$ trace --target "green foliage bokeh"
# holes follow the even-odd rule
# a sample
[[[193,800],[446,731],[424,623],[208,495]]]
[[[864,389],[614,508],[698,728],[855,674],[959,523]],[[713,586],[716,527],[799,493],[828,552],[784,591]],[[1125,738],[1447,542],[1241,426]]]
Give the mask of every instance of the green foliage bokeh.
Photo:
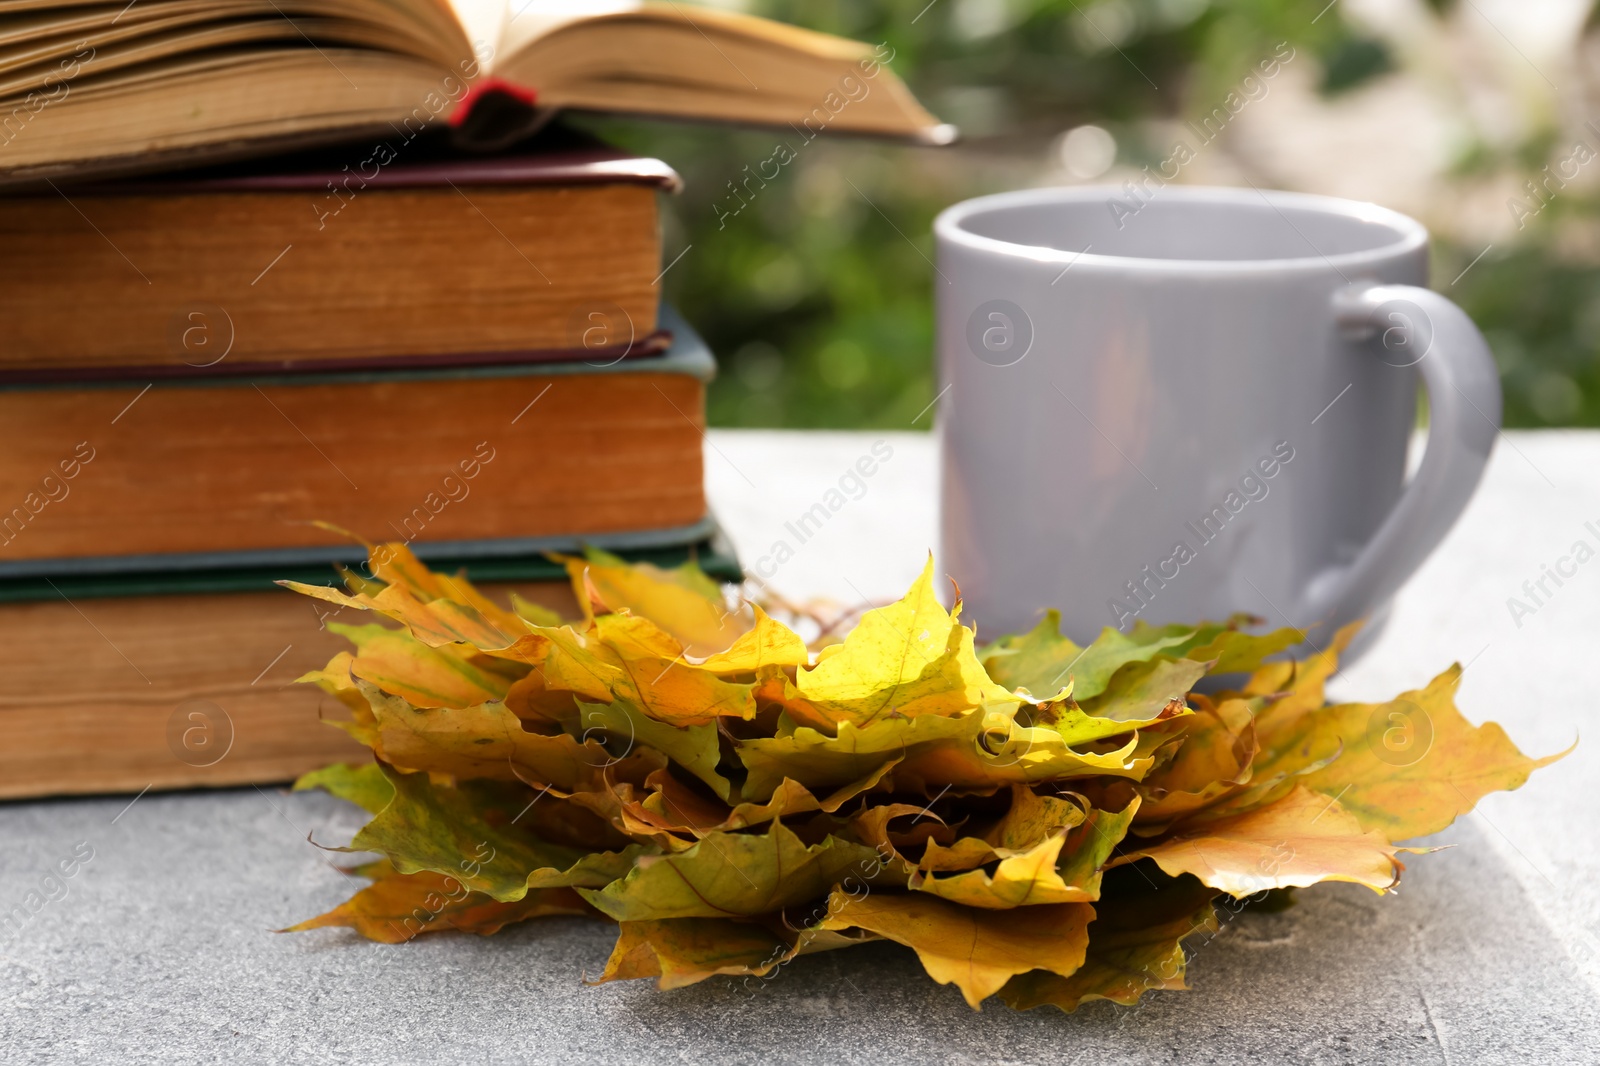
[[[844,136],[805,141],[793,133],[590,118],[581,121],[614,142],[670,161],[686,179],[686,191],[667,204],[666,244],[665,292],[708,339],[723,365],[709,398],[710,422],[722,426],[929,428],[936,389],[932,359],[932,220],[940,209],[963,198],[1017,186],[1039,172],[1064,131],[1087,122],[1122,131],[1152,117],[1187,117],[1200,101],[1219,99],[1283,40],[1317,63],[1323,94],[1342,93],[1392,69],[1386,47],[1349,29],[1334,6],[1291,0],[753,0],[745,10],[894,49],[893,67],[935,113],[963,128],[963,143],[936,150]],[[1484,328],[1503,370],[1509,426],[1600,425],[1600,271],[1590,259],[1558,255],[1553,248],[1561,220],[1554,211],[1512,248],[1497,249],[1448,290]],[[1480,252],[1440,234],[1436,246],[1435,281],[1441,288]],[[783,143],[796,153],[775,178],[740,198],[732,190]],[[1121,162],[1146,163],[1138,136],[1118,137]],[[1573,195],[1565,212],[1585,212],[1585,200]]]

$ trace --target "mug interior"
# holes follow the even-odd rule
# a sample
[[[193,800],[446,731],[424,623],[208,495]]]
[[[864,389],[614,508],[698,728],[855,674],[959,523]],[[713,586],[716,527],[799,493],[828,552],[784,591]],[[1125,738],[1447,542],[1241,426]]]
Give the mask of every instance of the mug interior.
[[[1104,257],[1196,263],[1236,263],[1244,261],[1324,261],[1334,258],[1396,252],[1426,242],[1426,230],[1406,216],[1372,205],[1326,197],[1229,189],[1160,188],[1137,197],[1118,187],[1104,187],[1008,194],[969,202],[953,227],[966,234],[1009,245]]]

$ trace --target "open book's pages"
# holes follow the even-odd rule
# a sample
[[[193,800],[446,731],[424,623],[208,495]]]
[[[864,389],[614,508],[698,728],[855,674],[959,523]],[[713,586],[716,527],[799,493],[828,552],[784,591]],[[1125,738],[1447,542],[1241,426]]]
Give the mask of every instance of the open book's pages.
[[[580,109],[794,127],[809,137],[826,130],[871,133],[942,143],[954,135],[923,109],[889,68],[891,46],[874,47],[734,13],[674,2],[537,0],[330,0],[142,0],[104,4],[86,0],[11,0],[0,17],[0,180],[14,182],[172,166],[196,159],[243,158],[301,145],[453,127],[488,144],[506,140],[559,109]],[[473,120],[487,97],[511,102]]]
[[[666,164],[583,141],[551,126],[525,150],[489,157],[431,151],[396,135],[246,169],[239,164],[176,180],[125,181],[0,197],[0,319],[6,322],[6,343],[0,346],[0,382],[98,378],[214,377],[291,370],[572,361],[606,362],[660,352],[667,341],[657,322],[661,265],[658,190],[677,188],[677,176]]]

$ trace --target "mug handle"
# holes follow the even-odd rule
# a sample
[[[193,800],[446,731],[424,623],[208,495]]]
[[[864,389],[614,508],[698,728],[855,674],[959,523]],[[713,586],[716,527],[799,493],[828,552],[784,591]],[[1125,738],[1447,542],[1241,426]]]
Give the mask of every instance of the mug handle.
[[[1353,562],[1322,571],[1309,582],[1299,618],[1336,627],[1369,615],[1382,606],[1436,548],[1461,515],[1479,483],[1500,427],[1502,396],[1497,368],[1485,339],[1466,313],[1451,301],[1429,289],[1407,285],[1375,284],[1355,286],[1335,294],[1335,316],[1341,331],[1355,340],[1375,340],[1417,366],[1428,395],[1430,421],[1423,460],[1390,514]]]

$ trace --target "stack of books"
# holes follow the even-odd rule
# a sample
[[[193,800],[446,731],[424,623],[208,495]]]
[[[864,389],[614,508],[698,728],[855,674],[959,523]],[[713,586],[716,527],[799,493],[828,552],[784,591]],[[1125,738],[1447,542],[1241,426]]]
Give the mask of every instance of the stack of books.
[[[549,120],[568,107],[788,125],[791,139],[833,128],[947,140],[871,48],[740,16],[671,4],[530,4],[523,10],[366,0],[253,10],[179,0],[98,7],[57,0],[0,29],[0,271],[0,647],[7,683],[0,693],[0,797],[277,781],[361,751],[338,730],[314,728],[324,698],[292,680],[344,646],[327,605],[277,589],[275,578],[333,582],[333,564],[360,566],[368,541],[404,541],[427,561],[572,614],[565,574],[546,554],[591,546],[668,566],[692,557],[714,577],[741,577],[707,510],[701,466],[705,389],[716,365],[698,336],[659,299],[663,265],[658,198],[680,184],[668,164],[614,150]]]

